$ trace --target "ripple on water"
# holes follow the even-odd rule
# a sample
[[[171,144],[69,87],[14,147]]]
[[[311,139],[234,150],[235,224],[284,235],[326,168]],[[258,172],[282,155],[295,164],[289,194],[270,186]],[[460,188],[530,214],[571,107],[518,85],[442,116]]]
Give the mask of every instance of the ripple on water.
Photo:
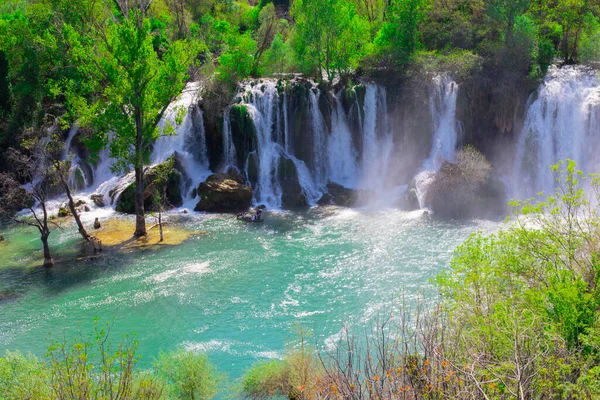
[[[140,344],[141,366],[148,365],[158,352],[182,346],[191,350],[207,352],[214,363],[231,377],[237,377],[257,359],[281,357],[299,325],[314,331],[317,341],[330,345],[339,338],[346,323],[356,326],[371,322],[389,310],[397,310],[401,295],[413,305],[418,295],[431,296],[430,278],[447,266],[454,248],[476,230],[488,232],[497,229],[498,223],[485,221],[455,222],[440,222],[416,212],[331,209],[312,209],[302,213],[267,213],[267,221],[260,226],[241,224],[228,216],[197,214],[177,217],[177,221],[190,231],[207,231],[206,235],[170,248],[116,255],[107,254],[96,264],[74,263],[67,268],[30,272],[20,269],[0,269],[0,289],[17,290],[23,295],[13,301],[0,304],[0,351],[6,349],[45,354],[47,332],[75,333],[91,326],[95,316],[106,322],[114,319],[114,338],[135,331]],[[56,251],[67,250],[77,239],[73,232],[55,231],[51,240]],[[25,239],[21,249],[30,253],[40,244],[19,230],[14,234]]]

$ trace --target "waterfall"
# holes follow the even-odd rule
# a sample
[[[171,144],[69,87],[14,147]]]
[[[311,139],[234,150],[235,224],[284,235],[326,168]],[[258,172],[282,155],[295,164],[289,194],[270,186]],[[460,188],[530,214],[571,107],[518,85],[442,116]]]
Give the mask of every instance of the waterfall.
[[[311,118],[313,132],[312,133],[314,159],[313,160],[314,180],[320,187],[324,188],[328,182],[328,170],[326,138],[327,138],[327,127],[320,109],[319,104],[320,91],[315,87],[310,90],[309,95]]]
[[[155,142],[151,156],[151,164],[157,164],[163,162],[176,153],[186,178],[182,180],[182,192],[184,198],[188,197],[191,189],[197,187],[201,181],[205,180],[210,174],[208,167],[208,158],[202,112],[198,104],[199,82],[192,82],[187,84],[181,95],[167,109],[159,125],[163,130],[168,122],[176,129],[173,135],[163,135]]]
[[[421,170],[414,180],[420,207],[425,207],[427,189],[435,177],[435,173],[440,167],[443,161],[454,161],[458,138],[458,131],[456,117],[456,105],[459,87],[449,76],[436,76],[433,80],[433,87],[429,101],[430,114],[432,119],[433,139],[428,158],[423,163]]]
[[[65,141],[65,146],[61,156],[62,160],[66,160],[69,154],[73,138],[78,132],[79,127],[77,123],[74,123],[70,130],[66,140]]]
[[[273,129],[277,127],[276,115],[278,114],[278,109],[279,97],[275,83],[272,81],[268,81],[264,84],[246,88],[251,94],[246,105],[254,123],[256,129],[259,170],[258,179],[255,196],[256,201],[274,208],[280,208],[282,191],[277,176],[279,159],[283,150],[281,144],[276,141],[278,139],[283,140],[277,134],[273,135]]]
[[[433,91],[429,101],[430,113],[432,117],[434,132],[432,147],[428,158],[424,164],[424,169],[435,170],[439,169],[443,160],[448,161],[454,161],[456,148],[458,139],[456,117],[456,106],[458,91],[458,86],[452,79],[447,76],[435,76],[434,81]]]
[[[587,172],[597,172],[600,168],[600,155],[597,150],[600,146],[600,80],[594,71],[581,66],[567,66],[562,68],[552,67],[537,92],[537,98],[529,105],[523,129],[518,140],[511,189],[511,196],[525,198],[541,191],[552,192],[555,184],[550,166],[568,158],[575,160],[578,164],[578,168]]]
[[[223,170],[226,170],[230,166],[236,167],[236,151],[234,143],[232,137],[230,116],[231,108],[229,105],[224,111],[223,116]]]
[[[357,154],[352,141],[352,136],[347,122],[347,118],[340,100],[338,96],[334,96],[335,104],[332,116],[332,131],[328,141],[327,148],[329,164],[329,180],[347,187],[355,187],[358,173]]]
[[[288,98],[287,93],[288,92],[284,91],[283,100],[283,119],[284,141],[284,147],[286,152],[289,153],[291,152],[289,133],[289,128],[288,105]]]
[[[362,148],[363,146],[361,173],[361,187],[376,192],[381,196],[386,192],[388,169],[393,149],[393,136],[388,124],[388,117],[386,93],[385,88],[370,83],[366,88],[364,104],[363,139]]]

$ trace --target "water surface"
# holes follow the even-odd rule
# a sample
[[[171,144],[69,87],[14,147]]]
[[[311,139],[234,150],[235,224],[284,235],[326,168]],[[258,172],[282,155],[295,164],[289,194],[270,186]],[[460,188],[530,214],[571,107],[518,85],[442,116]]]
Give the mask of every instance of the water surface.
[[[39,257],[39,241],[33,229],[18,228],[4,233],[14,246],[0,248],[0,292],[17,294],[16,298],[0,302],[0,351],[5,349],[44,354],[50,337],[59,338],[89,331],[95,316],[104,321],[114,320],[113,339],[118,340],[123,333],[136,332],[143,366],[160,352],[182,346],[189,349],[207,352],[214,363],[231,377],[237,377],[258,359],[280,357],[300,326],[314,331],[320,343],[330,343],[345,323],[360,325],[384,313],[400,294],[413,299],[416,295],[436,296],[428,281],[448,264],[454,248],[476,230],[491,231],[497,229],[498,223],[486,221],[448,222],[436,220],[419,211],[408,213],[395,210],[374,211],[326,208],[294,213],[268,213],[265,224],[242,224],[230,216],[197,214],[170,217],[172,221],[194,230],[205,230],[207,234],[191,238],[179,246],[107,255],[95,260],[64,261],[79,256],[77,230],[70,228],[52,233],[51,244],[58,253],[58,264],[52,269],[16,267],[20,259],[26,265],[32,256]],[[22,251],[16,252],[15,241]]]

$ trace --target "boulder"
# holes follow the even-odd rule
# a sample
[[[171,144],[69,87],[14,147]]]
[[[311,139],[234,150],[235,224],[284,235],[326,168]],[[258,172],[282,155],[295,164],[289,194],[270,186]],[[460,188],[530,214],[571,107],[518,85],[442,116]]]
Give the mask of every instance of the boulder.
[[[61,218],[69,216],[71,214],[69,210],[64,206],[61,206],[58,211],[58,212],[57,216]]]
[[[308,202],[300,184],[298,172],[295,164],[293,160],[283,155],[279,160],[277,174],[278,172],[278,178],[282,191],[282,206],[285,208],[299,208],[308,206]]]
[[[331,197],[332,203],[339,206],[348,207],[352,207],[357,203],[358,199],[358,193],[354,190],[335,183],[329,183],[327,186],[328,193]]]
[[[5,239],[3,235],[1,233],[0,236],[0,242],[6,241],[5,240]]]
[[[252,200],[252,189],[239,181],[239,176],[228,174],[219,174],[210,175],[207,180],[199,185],[197,192],[200,199],[194,210],[197,211],[222,212],[234,212],[245,211],[251,206]]]
[[[90,198],[94,204],[98,207],[105,207],[104,196],[101,194],[92,194],[90,197]]]
[[[175,154],[164,162],[146,169],[144,177],[144,207],[146,211],[158,211],[160,207],[160,193],[166,191],[166,204],[162,204],[162,208],[180,207],[183,203],[183,199],[181,191],[181,185],[183,178],[180,166],[176,159]],[[116,199],[116,210],[120,212],[131,214],[135,214],[135,181],[128,185]]]
[[[325,194],[317,203],[320,205],[325,205],[329,204],[336,205],[343,207],[349,207],[360,206],[369,196],[371,192],[364,190],[347,188],[339,184],[330,182],[327,186],[328,193]]]
[[[493,173],[491,165],[475,148],[469,146],[457,153],[456,163],[444,162],[436,174],[427,192],[427,197],[426,201],[436,215],[447,218],[475,218],[497,217],[505,213],[506,191],[504,185]]]

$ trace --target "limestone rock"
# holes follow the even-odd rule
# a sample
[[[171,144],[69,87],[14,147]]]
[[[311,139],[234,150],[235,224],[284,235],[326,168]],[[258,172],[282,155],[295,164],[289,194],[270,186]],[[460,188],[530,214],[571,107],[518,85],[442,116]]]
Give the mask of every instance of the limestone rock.
[[[105,207],[104,196],[101,194],[92,194],[90,197],[90,198],[94,204],[98,207]]]
[[[176,159],[175,154],[164,162],[149,168],[145,171],[144,178],[144,207],[146,211],[158,211],[160,204],[160,192],[166,191],[166,203],[162,207],[180,207],[183,203],[183,199],[181,191],[181,184],[183,179],[183,175],[180,171],[180,166]],[[131,214],[135,213],[135,181],[127,186],[116,200],[116,210],[120,212]]]
[[[197,211],[223,212],[232,212],[245,211],[251,206],[252,198],[252,189],[239,181],[239,177],[231,174],[212,174],[206,181],[201,183],[197,189],[197,193],[200,199],[194,210]]]

